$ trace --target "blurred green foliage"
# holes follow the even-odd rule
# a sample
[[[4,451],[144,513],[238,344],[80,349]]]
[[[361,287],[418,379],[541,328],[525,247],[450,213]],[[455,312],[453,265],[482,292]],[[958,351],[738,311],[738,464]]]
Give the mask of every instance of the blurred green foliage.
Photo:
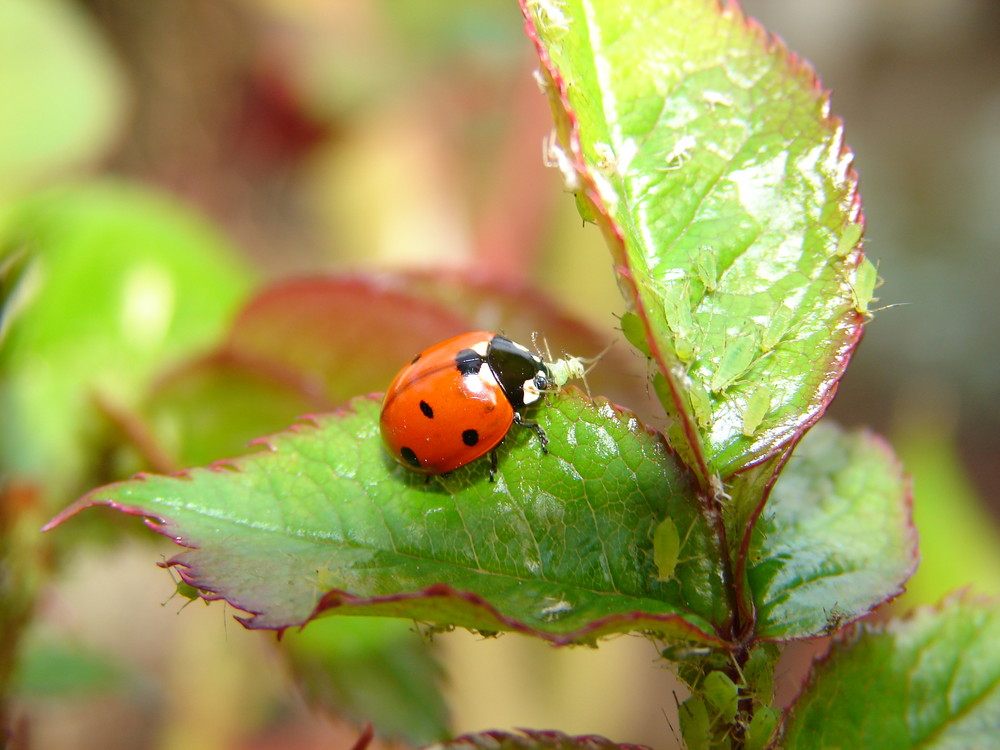
[[[120,642],[98,649],[67,647],[79,633],[104,631],[64,587],[80,560],[67,558],[57,537],[36,535],[51,510],[94,481],[117,478],[140,464],[110,448],[131,425],[130,412],[160,377],[215,342],[257,275],[283,275],[350,264],[432,267],[441,262],[498,268],[516,281],[536,280],[582,316],[605,327],[619,303],[597,232],[579,233],[579,217],[555,175],[541,170],[538,144],[550,121],[529,74],[533,65],[515,4],[499,0],[453,9],[446,2],[310,3],[288,0],[190,5],[170,0],[7,0],[0,4],[0,490],[0,619],[6,672],[18,632],[31,616],[64,629],[65,642],[34,642],[16,682],[25,711],[38,710],[33,697],[49,692],[38,748],[62,723],[82,720],[54,705],[94,707],[93,692],[127,692],[150,666]],[[886,411],[902,381],[945,382],[959,400],[943,420],[907,421],[895,441],[914,474],[926,572],[914,580],[915,594],[927,599],[971,581],[996,591],[996,538],[966,471],[971,464],[980,488],[995,486],[998,358],[991,355],[998,300],[993,292],[1000,183],[997,92],[982,75],[993,64],[998,14],[985,3],[957,2],[946,19],[924,3],[900,13],[896,4],[841,6],[746,0],[748,10],[766,12],[795,48],[817,61],[849,122],[848,137],[862,159],[874,254],[890,281],[881,301],[913,303],[883,314],[865,344],[836,411],[847,421],[887,424]],[[238,637],[207,654],[191,649],[171,611],[131,626],[136,631],[172,626],[161,648],[184,667],[179,677],[160,667],[161,705],[126,704],[94,730],[95,747],[129,735],[131,722],[146,724],[143,747],[158,720],[173,724],[158,741],[191,748],[210,734],[209,721],[171,714],[170,701],[194,675],[218,695],[212,709],[227,741],[237,742],[240,727],[295,716],[275,667],[256,651],[253,679],[272,692],[263,711],[239,705],[245,685],[216,681]],[[125,571],[99,562],[94,584],[115,592]],[[298,659],[328,658],[338,637],[314,646],[292,646]],[[125,593],[110,611],[132,610],[136,597]],[[837,13],[840,24],[808,20],[809,13]],[[660,717],[646,734],[670,742]],[[219,631],[219,616],[197,635]],[[55,592],[37,606],[42,585]],[[239,398],[259,398],[252,383]]]
[[[126,96],[124,76],[100,35],[80,9],[59,0],[9,0],[0,5],[0,181],[0,199],[64,174],[67,169],[90,164],[110,147],[122,129]]]

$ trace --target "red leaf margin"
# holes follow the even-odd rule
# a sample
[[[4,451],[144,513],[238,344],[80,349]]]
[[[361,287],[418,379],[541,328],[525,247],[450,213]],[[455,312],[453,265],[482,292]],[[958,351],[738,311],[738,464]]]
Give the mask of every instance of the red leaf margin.
[[[867,611],[837,622],[830,620],[828,631],[811,635],[792,637],[762,637],[761,640],[782,643],[811,640],[837,634],[863,620],[882,607],[894,601],[906,592],[906,585],[916,572],[920,563],[919,532],[914,522],[913,509],[914,498],[912,477],[906,473],[902,462],[884,437],[865,428],[862,433],[869,442],[872,449],[883,453],[896,469],[904,483],[901,501],[904,505],[906,520],[906,535],[910,552],[909,566],[902,574],[895,590],[888,593],[885,598],[870,607]],[[789,448],[781,458],[779,464],[767,482],[766,487],[749,518],[740,541],[736,558],[736,578],[741,581],[746,580],[753,533],[758,519],[765,508],[776,483],[784,467],[792,457],[793,451]],[[751,594],[748,588],[741,586],[738,590],[737,605],[741,616],[748,622],[758,625]],[[796,444],[803,435],[799,434],[795,438]],[[804,427],[800,430],[804,434],[808,428]]]
[[[342,607],[384,606],[390,609],[394,604],[439,599],[455,601],[486,617],[498,630],[536,637],[555,646],[590,644],[600,637],[628,632],[643,632],[681,640],[687,640],[724,649],[733,647],[720,637],[697,627],[679,614],[653,614],[636,611],[608,615],[568,633],[549,633],[503,613],[478,593],[456,589],[445,582],[434,583],[420,590],[373,597],[358,596],[347,591],[332,589],[321,596],[313,610],[305,619],[290,621],[269,621],[265,612],[256,610],[242,601],[242,597],[224,593],[210,575],[206,575],[198,563],[188,558],[200,549],[192,540],[177,532],[177,524],[167,517],[149,512],[141,507],[98,497],[113,492],[115,488],[152,478],[166,477],[184,481],[194,481],[189,469],[162,475],[140,473],[128,480],[116,482],[94,489],[70,504],[42,527],[43,532],[51,530],[85,509],[102,506],[143,519],[146,526],[186,550],[159,564],[163,567],[175,568],[182,581],[199,591],[200,596],[207,601],[222,600],[249,616],[234,616],[248,630],[275,630],[279,636],[290,627],[302,627],[323,614]],[[238,462],[256,454],[220,460],[199,468],[203,471],[240,473],[241,469]],[[319,415],[305,415],[285,432],[299,432],[317,428]],[[381,402],[382,393],[357,397],[343,407],[326,415],[335,416],[353,412],[353,403],[364,400]],[[271,442],[272,436],[263,436],[251,444],[264,449],[263,453],[276,450]],[[674,453],[657,430],[643,426],[644,431],[659,437],[668,452]],[[615,412],[633,412],[605,401]],[[414,619],[407,613],[382,615]],[[623,623],[633,623],[633,627],[621,628]]]
[[[712,475],[693,416],[685,411],[682,390],[665,355],[655,339],[625,251],[625,238],[620,227],[614,222],[587,165],[583,152],[580,124],[569,97],[569,85],[552,60],[532,16],[531,7],[533,0],[518,0],[525,22],[526,34],[535,47],[545,77],[555,88],[556,97],[568,124],[567,151],[580,183],[580,191],[593,206],[598,224],[606,238],[620,282],[619,286],[630,308],[643,323],[652,360],[665,378],[683,431],[695,459],[693,470],[706,491],[713,492]],[[791,51],[781,38],[767,31],[760,22],[745,15],[737,0],[704,0],[715,5],[720,15],[734,17],[754,36],[765,51],[786,64],[789,75],[811,89],[821,107],[827,124],[840,145],[839,154],[845,170],[844,179],[848,186],[846,214],[851,223],[861,224],[862,233],[844,262],[853,261],[853,268],[859,267],[864,259],[863,240],[866,221],[863,214],[858,175],[853,164],[854,154],[844,139],[843,119],[830,114],[830,92],[823,87],[818,75],[809,63]],[[863,336],[864,323],[871,317],[855,310],[853,331],[842,343],[831,362],[821,390],[811,401],[811,408],[799,426],[767,453],[738,469],[735,474],[765,462],[784,449],[793,447],[824,414],[835,396],[841,379]]]
[[[966,587],[946,595],[936,604],[926,604],[913,608],[902,616],[882,621],[859,618],[844,622],[838,631],[832,634],[826,650],[814,656],[807,673],[803,676],[795,694],[782,711],[779,729],[782,736],[790,723],[795,720],[799,701],[811,690],[822,684],[824,669],[845,653],[850,652],[861,639],[867,636],[878,637],[887,634],[892,634],[922,618],[946,614],[950,608],[964,606],[1000,607],[1000,597],[979,594]]]

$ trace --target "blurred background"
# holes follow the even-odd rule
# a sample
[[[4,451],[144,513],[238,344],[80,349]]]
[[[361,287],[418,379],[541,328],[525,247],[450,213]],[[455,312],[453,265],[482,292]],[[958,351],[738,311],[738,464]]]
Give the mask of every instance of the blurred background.
[[[548,107],[531,74],[537,62],[514,0],[456,3],[439,0],[225,0],[197,3],[155,0],[6,0],[0,14],[0,201],[65,181],[86,191],[95,177],[126,191],[152,190],[213,227],[247,289],[264,281],[333,270],[472,268],[513,283],[532,284],[598,330],[611,330],[623,310],[600,234],[582,223],[558,173],[542,166],[542,139],[551,129]],[[817,68],[855,153],[867,220],[867,250],[885,278],[876,313],[830,413],[846,425],[869,425],[889,438],[913,475],[924,564],[896,611],[935,601],[960,586],[1000,594],[997,525],[1000,501],[1000,293],[1000,6],[992,0],[745,0],[742,7]],[[296,688],[270,637],[244,631],[223,604],[185,603],[156,561],[172,552],[165,541],[135,534],[100,545],[79,544],[41,599],[27,657],[16,678],[17,716],[31,748],[296,748],[348,746],[358,730],[309,704],[323,699],[313,685]],[[672,746],[676,687],[648,641],[616,638],[599,648],[557,650],[514,636],[487,640],[456,632],[433,637],[448,674],[443,684],[455,732],[522,726],[606,735],[618,741]],[[74,644],[72,658],[53,658],[55,641]]]

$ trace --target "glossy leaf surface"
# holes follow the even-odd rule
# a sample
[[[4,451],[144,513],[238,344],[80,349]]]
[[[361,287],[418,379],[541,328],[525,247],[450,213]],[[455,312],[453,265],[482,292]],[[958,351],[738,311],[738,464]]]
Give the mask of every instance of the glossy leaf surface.
[[[813,675],[786,721],[784,746],[789,750],[823,747],[876,747],[884,750],[982,748],[994,747],[1000,732],[1000,609],[997,605],[958,599],[939,610],[927,608],[917,611],[911,618],[876,628],[866,627],[837,641],[828,657],[814,668]]]
[[[501,448],[496,483],[488,482],[488,461],[480,461],[429,482],[395,464],[383,450],[378,432],[379,402],[360,398],[348,409],[268,439],[271,450],[175,476],[150,476],[96,490],[65,511],[62,518],[90,505],[104,504],[151,518],[153,527],[191,549],[173,559],[186,580],[250,613],[248,627],[281,629],[306,622],[320,612],[398,616],[485,631],[517,630],[560,643],[589,641],[604,633],[646,630],[714,643],[714,625],[728,620],[714,543],[694,495],[690,477],[656,435],[645,430],[634,417],[571,392],[553,398],[536,415],[550,437],[549,455],[541,455],[533,432],[515,430]],[[666,514],[672,516],[684,540],[673,578],[659,582],[653,552],[653,529]]]
[[[557,124],[558,139],[548,156],[607,235],[626,296],[643,323],[650,350],[665,380],[660,399],[676,422],[670,441],[706,483],[713,473],[725,478],[770,456],[821,415],[860,336],[862,320],[856,293],[862,220],[850,155],[843,143],[842,125],[829,115],[828,98],[808,68],[742,16],[734,5],[694,0],[612,2],[523,0],[529,34],[535,39]]]

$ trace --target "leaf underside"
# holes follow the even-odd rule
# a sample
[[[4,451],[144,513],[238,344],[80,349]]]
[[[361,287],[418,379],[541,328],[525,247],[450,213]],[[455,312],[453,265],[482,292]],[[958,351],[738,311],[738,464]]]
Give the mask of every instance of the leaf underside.
[[[758,637],[779,640],[830,634],[902,593],[905,582],[912,576],[917,564],[917,534],[912,522],[911,492],[909,482],[887,444],[868,432],[846,433],[824,423],[813,428],[796,449],[777,482],[763,514],[754,529],[755,541],[751,548],[747,579],[754,597]]]
[[[812,677],[787,718],[784,745],[789,750],[822,747],[876,747],[887,750],[914,748],[994,748],[1000,731],[1000,606],[960,598],[939,609],[921,609],[908,619],[876,628],[863,627],[836,641],[830,655],[815,667]]]

